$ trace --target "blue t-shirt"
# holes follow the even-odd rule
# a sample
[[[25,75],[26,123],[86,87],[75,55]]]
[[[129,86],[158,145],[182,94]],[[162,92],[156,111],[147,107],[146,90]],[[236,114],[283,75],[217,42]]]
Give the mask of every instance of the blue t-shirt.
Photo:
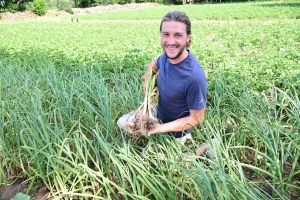
[[[157,117],[164,123],[170,122],[190,115],[189,110],[199,110],[205,108],[206,104],[207,83],[205,74],[200,64],[191,52],[189,52],[188,56],[181,62],[177,64],[171,64],[165,53],[160,56],[157,60],[157,65],[159,72],[157,81],[157,85],[159,93],[159,100],[157,108]],[[183,132],[171,132],[176,138],[180,138],[190,132],[190,130]]]

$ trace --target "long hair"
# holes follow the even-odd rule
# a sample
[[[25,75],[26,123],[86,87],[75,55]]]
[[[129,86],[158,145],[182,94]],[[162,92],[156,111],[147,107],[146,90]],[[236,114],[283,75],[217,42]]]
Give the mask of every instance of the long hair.
[[[184,23],[186,26],[186,33],[191,36],[191,23],[189,18],[185,13],[185,12],[176,11],[172,11],[172,12],[167,13],[162,19],[160,26],[160,33],[162,30],[162,26],[163,22],[170,21],[175,21]],[[187,48],[189,48],[192,41],[190,36],[190,39],[188,43],[186,44]]]

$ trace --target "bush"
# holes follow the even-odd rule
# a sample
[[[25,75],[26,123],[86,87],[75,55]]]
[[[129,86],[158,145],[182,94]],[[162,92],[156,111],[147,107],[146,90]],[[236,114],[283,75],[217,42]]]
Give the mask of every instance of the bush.
[[[55,1],[57,2],[56,7],[60,10],[65,10],[69,8],[72,8],[73,4],[70,0],[58,0],[60,1]]]
[[[64,10],[67,12],[71,14],[73,14],[74,13],[71,7],[68,7]]]
[[[5,6],[5,10],[4,8],[5,12],[9,12],[14,13],[18,11],[19,10],[18,5],[14,4],[10,2],[8,2]]]
[[[46,2],[45,0],[34,0],[32,4],[32,11],[36,14],[40,16],[44,15],[47,11],[47,7]]]

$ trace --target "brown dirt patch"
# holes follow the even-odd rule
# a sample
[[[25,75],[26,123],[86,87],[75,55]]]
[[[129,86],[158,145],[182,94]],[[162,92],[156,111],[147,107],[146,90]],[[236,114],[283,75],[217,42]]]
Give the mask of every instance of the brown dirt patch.
[[[0,17],[0,22],[11,22],[15,21],[34,20],[44,20],[53,19],[57,18],[61,16],[71,16],[71,14],[65,11],[54,10],[50,10],[43,16],[39,16],[30,11],[21,12],[13,13],[2,13]],[[113,5],[101,6],[86,8],[73,8],[74,15],[78,15],[92,13],[110,12],[114,11],[125,10],[129,10],[154,7],[159,4],[155,3],[132,3],[130,4],[121,5],[117,4]]]
[[[16,194],[21,193],[26,194],[29,188],[29,186],[26,181],[25,179],[19,179],[12,184],[6,185],[4,184],[0,185],[0,200],[9,200],[16,196]],[[36,191],[35,190],[34,195],[31,199],[37,200],[41,200],[48,199],[50,195],[50,193],[47,187],[44,186],[37,188]]]

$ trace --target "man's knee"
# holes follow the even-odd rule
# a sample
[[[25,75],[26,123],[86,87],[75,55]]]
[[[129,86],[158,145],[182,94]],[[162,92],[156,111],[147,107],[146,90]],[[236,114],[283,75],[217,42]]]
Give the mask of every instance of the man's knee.
[[[128,113],[120,117],[117,122],[118,127],[124,130],[126,130],[126,128],[131,119],[133,115],[133,113],[131,112],[129,113]]]
[[[185,145],[185,144],[188,140],[192,140],[192,137],[190,132],[189,134],[187,134],[184,136],[180,138],[176,138],[177,141],[184,145]]]

